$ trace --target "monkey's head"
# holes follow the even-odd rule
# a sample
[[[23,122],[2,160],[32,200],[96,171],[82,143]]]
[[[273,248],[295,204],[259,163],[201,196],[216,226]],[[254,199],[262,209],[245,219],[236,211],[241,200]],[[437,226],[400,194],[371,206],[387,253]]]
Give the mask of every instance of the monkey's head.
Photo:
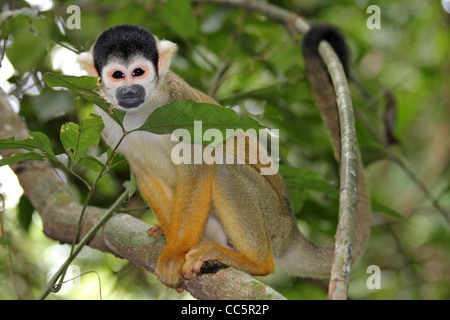
[[[145,105],[153,96],[157,92],[158,80],[165,75],[169,69],[171,61],[178,48],[173,42],[165,40],[159,40],[144,28],[132,25],[118,25],[107,30],[101,34],[89,52],[80,53],[78,61],[90,76],[100,77],[104,85],[101,90],[107,100],[115,106],[128,112],[136,110]]]

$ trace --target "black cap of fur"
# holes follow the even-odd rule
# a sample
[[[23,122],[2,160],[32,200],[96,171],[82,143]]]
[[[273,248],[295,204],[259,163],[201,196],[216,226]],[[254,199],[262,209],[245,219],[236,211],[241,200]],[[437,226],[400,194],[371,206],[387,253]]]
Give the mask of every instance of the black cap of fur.
[[[95,44],[93,49],[94,65],[98,73],[101,75],[101,71],[105,65],[112,59],[117,58],[127,62],[134,57],[140,55],[152,62],[157,73],[158,53],[155,37],[147,30],[143,27],[132,25],[120,25],[109,28],[100,35]]]

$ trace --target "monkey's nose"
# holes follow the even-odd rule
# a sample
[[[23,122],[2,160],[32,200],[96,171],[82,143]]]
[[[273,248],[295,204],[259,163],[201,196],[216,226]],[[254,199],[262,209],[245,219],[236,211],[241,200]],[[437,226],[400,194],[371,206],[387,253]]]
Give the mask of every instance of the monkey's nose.
[[[139,87],[136,85],[131,85],[133,86],[124,87],[122,94],[124,98],[130,98],[136,96],[139,91]]]
[[[116,96],[118,103],[120,106],[128,109],[135,108],[139,106],[144,102],[145,98],[145,90],[143,86],[135,84],[135,85],[119,87],[116,91]]]

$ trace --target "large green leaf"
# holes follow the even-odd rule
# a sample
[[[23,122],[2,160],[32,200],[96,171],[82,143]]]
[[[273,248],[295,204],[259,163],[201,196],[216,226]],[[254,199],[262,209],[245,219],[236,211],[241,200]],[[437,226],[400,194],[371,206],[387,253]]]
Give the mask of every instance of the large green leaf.
[[[230,133],[226,129],[233,130],[241,129],[245,131],[249,129],[254,129],[256,130],[264,128],[257,121],[250,117],[246,117],[242,118],[238,115],[233,110],[215,105],[204,103],[197,103],[191,100],[181,100],[174,103],[166,105],[156,109],[147,119],[147,121],[137,130],[142,131],[148,131],[157,134],[170,134],[179,129],[186,129],[193,138],[191,141],[202,141],[203,134],[206,130],[213,129],[219,130],[222,136],[225,140]],[[201,121],[201,131],[199,131],[199,126],[195,124],[195,121]],[[214,141],[215,144],[221,141]]]
[[[99,78],[94,77],[82,76],[83,77],[70,76],[52,73],[47,73],[44,78],[48,85],[53,88],[64,87],[85,99],[86,100],[98,106],[111,116],[118,124],[122,126],[123,120],[125,113],[121,110],[114,108],[98,94],[97,90],[101,85],[99,82]]]

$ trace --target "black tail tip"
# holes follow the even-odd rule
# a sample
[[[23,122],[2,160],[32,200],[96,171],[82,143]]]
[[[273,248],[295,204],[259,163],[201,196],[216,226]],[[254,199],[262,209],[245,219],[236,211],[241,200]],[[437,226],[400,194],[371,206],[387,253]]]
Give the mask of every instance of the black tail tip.
[[[320,41],[325,40],[331,45],[340,59],[347,77],[349,76],[349,51],[344,37],[337,27],[332,25],[324,23],[320,23],[312,26],[308,32],[304,35],[302,45],[302,50],[305,56],[306,54],[311,53],[318,55],[318,48]]]

